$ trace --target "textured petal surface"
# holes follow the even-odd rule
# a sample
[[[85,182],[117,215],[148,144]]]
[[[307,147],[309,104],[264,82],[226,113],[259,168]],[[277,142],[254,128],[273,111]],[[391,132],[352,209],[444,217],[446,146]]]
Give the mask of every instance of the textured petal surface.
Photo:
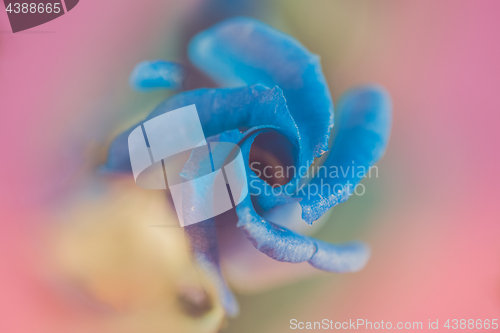
[[[329,175],[332,170],[338,170],[338,177],[325,177],[325,173],[321,173],[310,182],[323,190],[315,195],[306,194],[301,196],[302,215],[304,220],[309,223],[316,220],[332,207],[348,199],[354,187],[361,180],[371,167],[381,158],[385,151],[389,140],[392,117],[392,108],[389,95],[381,88],[377,86],[365,86],[347,91],[341,98],[338,107],[340,115],[338,133],[335,139],[334,144],[324,164],[327,168]]]
[[[169,111],[188,105],[195,104],[197,108],[205,137],[209,137],[232,129],[267,128],[279,129],[280,133],[288,138],[295,146],[299,146],[298,129],[288,110],[281,89],[277,87],[270,89],[260,85],[254,85],[249,87],[218,89],[199,89],[180,93],[169,98],[159,105],[144,121],[148,120]],[[112,142],[108,151],[108,158],[103,170],[108,171],[131,171],[130,159],[128,149],[128,136],[132,130],[143,123],[140,122],[121,134]]]
[[[340,273],[355,272],[360,270],[365,266],[369,259],[370,255],[370,249],[364,242],[353,242],[337,245],[314,239],[314,242],[316,246],[316,252],[309,261],[312,266],[325,271]]]
[[[259,251],[276,260],[285,262],[296,263],[308,261],[312,265],[319,269],[332,272],[353,272],[362,269],[370,257],[370,251],[364,243],[354,242],[342,245],[336,245],[321,241],[311,237],[305,236],[266,220],[255,211],[254,204],[258,197],[249,195],[236,209],[239,220],[237,226],[243,229],[245,235]],[[258,133],[255,133],[240,145],[247,170],[247,174],[252,172],[248,163],[251,145]]]
[[[238,206],[237,211],[239,218],[238,226],[244,230],[246,236],[258,250],[276,260],[281,261],[295,263],[307,261],[312,257],[316,250],[314,243],[306,237],[267,221],[258,215],[252,208],[251,198],[246,198],[247,201]]]
[[[330,130],[333,125],[333,105],[329,90],[321,68],[319,57],[309,51],[295,39],[261,22],[249,18],[239,17],[226,20],[200,33],[193,38],[189,46],[189,58],[200,69],[221,85],[234,86],[261,83],[271,87],[277,85],[282,89],[290,111],[299,128],[302,141],[300,165],[308,165],[327,150]]]

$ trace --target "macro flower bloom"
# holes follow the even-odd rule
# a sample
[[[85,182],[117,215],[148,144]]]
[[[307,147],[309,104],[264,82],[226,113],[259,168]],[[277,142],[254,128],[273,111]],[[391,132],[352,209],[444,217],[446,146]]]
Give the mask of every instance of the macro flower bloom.
[[[196,104],[203,130],[208,141],[231,142],[240,145],[249,181],[249,195],[236,207],[237,221],[236,226],[259,251],[278,261],[293,263],[307,262],[320,270],[340,273],[357,271],[364,267],[370,256],[369,247],[361,241],[335,245],[287,229],[288,217],[280,219],[279,215],[288,216],[285,211],[300,204],[301,218],[305,223],[312,224],[334,206],[347,200],[365,174],[356,172],[341,173],[333,178],[321,173],[307,178],[301,170],[307,170],[317,158],[330,151],[321,161],[325,167],[370,169],[382,156],[388,143],[391,124],[391,104],[389,96],[380,86],[368,85],[352,89],[341,96],[338,106],[340,116],[332,146],[329,151],[330,132],[333,126],[333,103],[318,57],[293,38],[253,19],[238,17],[225,20],[193,37],[188,46],[188,53],[191,63],[222,87],[181,92],[165,100],[143,121],[118,136],[110,146],[104,170],[112,172],[131,172],[127,138],[132,130],[149,119],[184,106]],[[185,234],[189,240],[194,260],[208,275],[217,289],[221,303],[228,315],[237,315],[238,305],[221,274],[216,225],[217,217],[203,222],[185,227]],[[130,81],[134,87],[182,87],[179,79],[184,67],[171,62],[145,62],[135,69]],[[255,161],[270,167],[292,165],[296,171],[276,183],[258,177],[257,169],[250,167]],[[185,176],[196,174],[196,160],[191,160],[182,171]],[[280,207],[285,207],[272,221],[265,216]],[[310,192],[311,186],[322,191]],[[203,200],[201,196],[191,201]],[[162,70],[156,76],[155,69]]]

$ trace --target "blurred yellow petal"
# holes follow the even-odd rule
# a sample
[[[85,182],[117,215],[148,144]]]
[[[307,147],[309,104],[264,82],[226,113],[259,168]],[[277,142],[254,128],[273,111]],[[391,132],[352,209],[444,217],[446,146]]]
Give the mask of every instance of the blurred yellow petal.
[[[183,229],[179,227],[174,211],[168,205],[163,191],[144,190],[138,187],[130,177],[119,177],[109,180],[98,180],[107,184],[102,189],[87,190],[60,216],[49,238],[51,262],[59,286],[68,286],[65,293],[72,301],[86,303],[99,318],[103,332],[213,332],[218,330],[224,318],[224,312],[217,299],[213,288],[203,274],[193,266],[188,254]]]

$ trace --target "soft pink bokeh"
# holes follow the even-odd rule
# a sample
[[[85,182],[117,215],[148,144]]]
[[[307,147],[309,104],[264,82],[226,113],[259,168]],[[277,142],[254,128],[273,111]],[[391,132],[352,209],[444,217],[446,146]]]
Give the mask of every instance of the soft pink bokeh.
[[[127,109],[127,77],[136,62],[155,56],[155,52],[166,44],[164,37],[174,25],[179,23],[175,16],[190,9],[194,2],[146,1],[85,0],[80,2],[72,11],[53,21],[24,32],[11,34],[5,11],[0,12],[0,172],[2,179],[0,190],[0,260],[2,267],[0,277],[0,332],[54,332],[57,327],[66,332],[70,326],[76,331],[75,322],[84,326],[79,329],[86,332],[84,322],[91,326],[91,322],[80,309],[68,308],[38,276],[35,268],[39,252],[38,235],[46,222],[44,216],[73,186],[87,161],[89,146],[105,143],[110,132]]]
[[[417,2],[381,1],[367,13],[372,27],[361,37],[369,46],[353,61],[329,67],[328,78],[339,91],[366,81],[379,82],[389,90],[394,99],[394,125],[389,150],[380,165],[380,182],[384,182],[385,205],[377,210],[364,238],[373,246],[373,258],[364,271],[340,277],[299,312],[290,311],[280,316],[288,319],[269,322],[269,332],[288,331],[288,320],[312,321],[327,318],[337,321],[361,318],[376,321],[421,321],[454,319],[490,319],[500,317],[500,178],[497,173],[500,168],[500,97],[500,2],[492,0],[474,1],[426,1]],[[104,142],[132,98],[126,84],[128,74],[136,61],[156,57],[159,49],[166,44],[165,36],[178,22],[179,13],[190,11],[195,2],[84,0],[67,15],[25,33],[10,34],[5,12],[0,13],[0,172],[2,179],[0,190],[0,256],[2,267],[0,278],[0,332],[52,332],[53,324],[62,318],[68,323],[83,314],[62,304],[33,272],[37,249],[36,239],[44,214],[58,194],[69,191],[87,157],[87,145]]]
[[[441,332],[446,319],[492,319],[500,317],[500,197],[499,193],[500,147],[500,22],[498,18],[500,3],[496,1],[421,1],[415,2],[383,1],[369,14],[374,32],[363,36],[369,46],[362,55],[356,55],[356,60],[328,75],[343,88],[368,80],[381,83],[391,92],[394,104],[394,124],[389,150],[379,166],[387,202],[375,215],[365,238],[372,244],[373,258],[362,273],[339,277],[339,282],[308,301],[315,305],[306,307],[299,313],[291,311],[284,317],[307,321],[319,321],[325,318],[341,322],[359,318],[371,321],[422,321],[426,330],[429,320],[439,319]],[[289,332],[288,322],[282,321],[270,328],[269,332]]]

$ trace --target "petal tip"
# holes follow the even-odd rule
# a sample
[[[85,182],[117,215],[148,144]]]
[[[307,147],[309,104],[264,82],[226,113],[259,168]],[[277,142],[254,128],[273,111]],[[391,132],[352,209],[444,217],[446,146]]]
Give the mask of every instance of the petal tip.
[[[314,240],[318,250],[309,261],[312,266],[325,271],[338,273],[357,272],[365,267],[371,255],[370,247],[365,243],[357,241],[347,243],[339,245],[332,244],[317,240]]]

